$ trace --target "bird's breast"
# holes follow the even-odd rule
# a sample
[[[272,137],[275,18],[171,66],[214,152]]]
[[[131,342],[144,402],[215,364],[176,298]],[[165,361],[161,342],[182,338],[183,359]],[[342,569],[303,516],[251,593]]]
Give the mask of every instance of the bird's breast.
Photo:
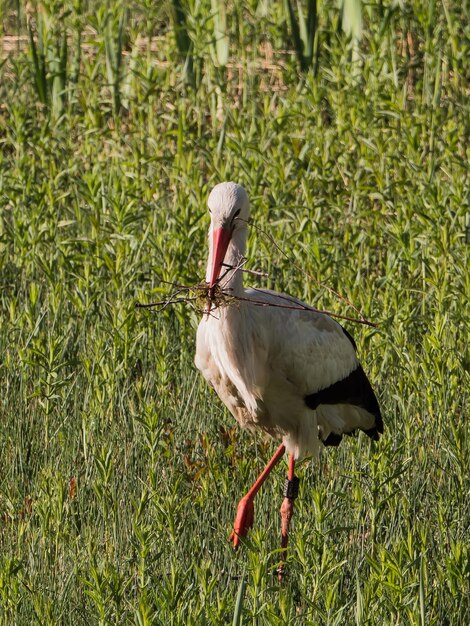
[[[219,396],[239,422],[246,427],[250,422],[257,423],[265,411],[263,400],[264,379],[266,371],[263,361],[261,345],[256,343],[244,316],[244,312],[238,308],[230,307],[230,309],[221,313],[216,317],[208,316],[201,321],[198,328],[195,364],[214,388]]]

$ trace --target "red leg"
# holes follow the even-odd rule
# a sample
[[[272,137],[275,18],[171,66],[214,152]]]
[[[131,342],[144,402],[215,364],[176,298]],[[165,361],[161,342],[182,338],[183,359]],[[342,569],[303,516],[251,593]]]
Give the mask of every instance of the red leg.
[[[281,544],[281,561],[278,570],[278,578],[279,582],[282,582],[284,574],[284,566],[287,554],[288,536],[288,532],[291,519],[293,515],[294,505],[294,501],[298,494],[298,480],[295,476],[295,460],[293,455],[289,455],[288,478],[286,484],[284,495],[285,496],[280,510],[281,516],[282,531]]]
[[[274,467],[283,457],[285,450],[284,444],[281,444],[256,481],[246,495],[240,501],[238,505],[234,526],[230,539],[233,543],[234,548],[237,548],[240,542],[240,537],[244,537],[253,524],[254,518],[254,506],[253,502],[256,495],[264,482]]]

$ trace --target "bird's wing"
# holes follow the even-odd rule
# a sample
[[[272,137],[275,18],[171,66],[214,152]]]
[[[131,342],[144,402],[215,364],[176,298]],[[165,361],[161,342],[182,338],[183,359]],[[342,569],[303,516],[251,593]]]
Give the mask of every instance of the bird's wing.
[[[259,316],[264,319],[269,335],[265,340],[270,346],[268,359],[270,368],[278,384],[283,379],[294,386],[310,409],[316,410],[322,438],[327,445],[338,445],[342,433],[350,433],[359,427],[375,440],[383,429],[379,406],[371,386],[357,358],[354,340],[338,323],[325,314],[319,313],[298,299],[271,291],[254,289],[245,291],[247,296],[259,310],[270,311]]]
[[[326,314],[320,313],[300,300],[286,294],[262,289],[246,289],[245,293],[247,298],[253,302],[253,315],[259,318],[257,326],[265,326],[264,333],[266,343],[269,347],[270,366],[283,369],[288,377],[305,396],[326,388],[349,375],[358,365],[354,341],[350,335],[336,322]]]

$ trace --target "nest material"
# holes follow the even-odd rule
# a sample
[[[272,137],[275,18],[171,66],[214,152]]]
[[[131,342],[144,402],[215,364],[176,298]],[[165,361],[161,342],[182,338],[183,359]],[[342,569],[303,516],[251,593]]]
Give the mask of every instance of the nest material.
[[[177,289],[164,301],[148,303],[136,303],[136,307],[143,308],[149,308],[158,307],[159,313],[174,303],[191,304],[198,312],[209,314],[211,310],[224,306],[239,305],[239,301],[247,301],[256,306],[281,308],[310,311],[327,315],[331,317],[373,327],[378,327],[375,323],[369,321],[362,314],[348,299],[322,283],[319,284],[352,307],[359,317],[354,317],[338,314],[332,311],[319,309],[297,302],[293,302],[288,298],[286,303],[270,302],[234,295],[230,289],[224,289],[220,284],[221,277],[211,288],[207,282],[192,286],[176,284],[162,280],[160,281],[172,286]],[[257,274],[263,273],[239,268],[230,268]],[[177,297],[182,293],[187,294],[183,297]]]
[[[211,309],[235,304],[239,305],[239,299],[224,289],[217,283],[211,288],[207,283],[203,283],[191,288],[191,290],[195,295],[195,305],[198,310],[206,310],[210,306]]]

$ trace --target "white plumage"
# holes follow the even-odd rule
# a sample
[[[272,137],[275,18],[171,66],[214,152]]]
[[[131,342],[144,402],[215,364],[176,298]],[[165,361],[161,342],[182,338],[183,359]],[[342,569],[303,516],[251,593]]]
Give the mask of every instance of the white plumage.
[[[211,218],[209,234],[209,256],[206,279],[209,284],[209,302],[207,311],[198,327],[195,363],[240,424],[250,429],[259,428],[284,441],[246,495],[240,500],[231,538],[236,548],[254,522],[254,499],[264,481],[287,449],[289,456],[288,474],[281,511],[282,526],[281,561],[278,571],[279,581],[283,578],[288,539],[288,531],[298,491],[298,480],[294,472],[296,459],[317,453],[320,439],[325,445],[338,445],[343,434],[362,428],[372,439],[377,439],[382,429],[380,410],[372,388],[357,359],[354,341],[344,329],[327,315],[316,312],[291,296],[261,289],[243,289],[243,273],[239,269],[244,257],[249,215],[249,203],[246,191],[239,185],[231,182],[218,184],[210,194],[208,202]],[[231,300],[217,297],[219,290],[236,298]]]
[[[330,434],[339,435],[361,428],[376,439],[376,428],[381,431],[380,413],[370,397],[370,384],[364,401],[352,403],[345,402],[351,394],[349,374],[360,370],[368,386],[357,358],[354,343],[339,324],[325,314],[305,309],[306,305],[293,297],[262,289],[243,289],[243,272],[236,269],[242,260],[245,252],[249,203],[245,189],[234,183],[220,183],[211,192],[208,203],[212,215],[209,233],[209,258],[206,278],[212,287],[220,279],[220,287],[232,294],[245,299],[213,308],[201,319],[197,334],[196,365],[240,424],[250,429],[257,427],[283,440],[287,450],[295,459],[318,452],[319,440],[327,441]],[[332,399],[311,409],[305,399],[344,380],[348,381],[343,390],[338,390],[338,403]],[[294,306],[299,305],[299,309],[275,307],[268,304]],[[364,381],[361,375],[358,382],[363,385]]]

